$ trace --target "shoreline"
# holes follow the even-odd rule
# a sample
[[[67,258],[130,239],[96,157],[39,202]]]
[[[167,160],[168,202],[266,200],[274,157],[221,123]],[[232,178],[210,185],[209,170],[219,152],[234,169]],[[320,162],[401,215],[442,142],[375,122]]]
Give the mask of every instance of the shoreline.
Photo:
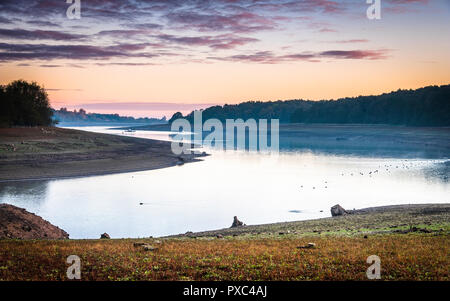
[[[173,155],[170,142],[164,141],[131,137],[52,127],[37,127],[33,128],[0,128],[0,183],[22,181],[32,181],[86,177],[160,169],[200,161],[201,155]]]
[[[44,181],[55,180],[72,179],[92,177],[101,176],[111,175],[116,174],[129,173],[161,169],[165,168],[176,167],[177,165],[176,163],[172,163],[174,164],[157,166],[151,168],[135,169],[121,169],[118,171],[114,171],[96,172],[84,174],[75,175],[71,175],[63,176],[65,175],[57,176],[47,177],[27,178],[0,180],[0,183],[29,182],[27,181]],[[195,159],[186,163],[200,162],[202,160]]]
[[[378,206],[354,210],[347,214],[339,216],[296,221],[249,225],[194,232],[189,231],[185,233],[155,237],[151,236],[139,238],[140,237],[112,238],[112,240],[149,240],[158,239],[167,240],[204,239],[208,240],[220,238],[233,239],[268,239],[314,237],[328,237],[395,234],[404,234],[412,232],[435,233],[450,236],[450,203],[413,204]],[[28,212],[24,209],[4,203],[0,205],[17,208],[30,216],[40,218],[33,213]],[[83,238],[70,239],[70,232],[66,240],[75,241],[96,241],[99,239]],[[22,240],[28,240],[21,237],[11,238]],[[25,222],[19,229],[29,223]],[[59,229],[59,225],[51,225],[53,226]]]
[[[277,236],[292,237],[303,236],[338,235],[351,235],[394,233],[409,229],[411,227],[426,229],[431,228],[430,233],[435,231],[438,226],[442,226],[443,231],[450,234],[450,203],[434,203],[432,204],[410,204],[381,206],[364,208],[352,211],[346,215],[305,220],[241,226],[242,227],[226,228],[196,232],[187,232],[183,234],[170,235],[160,237],[169,239],[178,238],[204,238],[204,239],[220,237],[273,238]]]

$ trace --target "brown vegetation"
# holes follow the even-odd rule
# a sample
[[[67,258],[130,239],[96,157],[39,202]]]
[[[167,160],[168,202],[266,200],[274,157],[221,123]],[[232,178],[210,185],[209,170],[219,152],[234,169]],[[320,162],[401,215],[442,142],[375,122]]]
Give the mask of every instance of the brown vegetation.
[[[82,280],[367,280],[365,273],[369,265],[366,261],[368,256],[377,255],[381,258],[382,280],[449,280],[448,268],[450,264],[449,254],[450,240],[449,204],[422,205],[393,206],[365,209],[346,216],[306,221],[240,227],[200,233],[191,233],[169,238],[150,239],[90,240],[41,241],[0,240],[0,280],[66,280],[66,258],[70,255],[78,255],[81,259]]]
[[[366,271],[369,265],[365,262],[369,255],[377,255],[381,258],[382,280],[449,280],[448,268],[450,264],[448,249],[450,242],[449,235],[419,234],[391,234],[370,236],[366,239],[362,237],[309,237],[297,238],[241,240],[231,238],[202,240],[186,239],[181,240],[171,239],[162,240],[157,248],[143,248],[132,242],[144,242],[150,245],[155,245],[155,240],[113,240],[39,241],[16,241],[6,240],[0,241],[0,280],[66,280],[66,258],[73,253],[81,258],[81,280],[367,280]],[[301,249],[297,248],[310,242],[316,243],[314,248]]]

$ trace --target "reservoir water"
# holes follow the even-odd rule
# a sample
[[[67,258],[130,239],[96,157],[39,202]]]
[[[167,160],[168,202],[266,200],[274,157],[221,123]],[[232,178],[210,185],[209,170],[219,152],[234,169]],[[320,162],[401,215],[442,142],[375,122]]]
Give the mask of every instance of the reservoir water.
[[[199,231],[229,227],[234,215],[247,224],[257,224],[330,217],[330,207],[338,203],[347,209],[399,204],[430,203],[450,203],[450,185],[448,181],[448,158],[394,157],[382,157],[358,156],[342,153],[320,153],[292,148],[275,155],[252,152],[204,150],[211,154],[201,162],[157,170],[78,178],[38,181],[5,182],[0,184],[0,203],[8,203],[25,208],[67,231],[71,238],[99,238],[100,234],[106,232],[113,238],[160,236],[195,231]],[[170,140],[168,132],[137,131],[131,134],[136,137]],[[87,128],[83,130],[125,135],[124,131],[97,127]]]

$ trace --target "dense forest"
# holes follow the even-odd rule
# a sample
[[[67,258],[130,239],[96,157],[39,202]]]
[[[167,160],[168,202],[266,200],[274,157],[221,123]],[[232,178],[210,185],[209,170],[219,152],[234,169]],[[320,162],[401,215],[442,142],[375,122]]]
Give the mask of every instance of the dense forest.
[[[160,119],[154,118],[139,118],[119,116],[118,114],[110,114],[88,113],[83,109],[76,110],[70,111],[65,108],[61,108],[60,110],[55,110],[53,119],[59,123],[134,123],[157,124],[163,124],[168,122],[165,117]]]
[[[250,118],[259,119],[279,119],[281,123],[324,123],[347,124],[383,124],[417,126],[450,126],[450,85],[431,86],[414,90],[401,90],[376,96],[363,96],[333,100],[312,101],[304,100],[297,100],[266,102],[258,102],[252,101],[234,105],[214,106],[203,110],[203,120],[216,118],[222,121],[241,118],[245,120]],[[183,118],[193,122],[193,111]],[[177,118],[182,117],[181,113],[176,113],[169,122]]]
[[[53,112],[50,106],[48,96],[45,90],[36,83],[35,82],[29,83],[22,80],[16,80],[4,86],[0,86],[0,126],[6,127],[11,126],[48,126],[53,124],[52,116]]]

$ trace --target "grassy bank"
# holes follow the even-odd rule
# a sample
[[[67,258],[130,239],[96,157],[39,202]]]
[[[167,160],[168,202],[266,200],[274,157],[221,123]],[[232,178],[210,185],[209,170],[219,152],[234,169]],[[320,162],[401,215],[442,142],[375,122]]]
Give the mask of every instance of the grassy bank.
[[[385,207],[362,210],[353,215],[309,221],[255,226],[182,235],[168,238],[93,240],[36,241],[0,240],[0,280],[66,280],[67,255],[79,255],[82,265],[82,280],[366,280],[367,256],[376,255],[381,259],[381,275],[383,280],[449,280],[450,216],[450,204],[425,205]],[[149,251],[135,243],[146,243],[153,247]],[[314,242],[314,248],[299,248]],[[315,231],[316,227],[328,230],[323,232]]]
[[[82,259],[82,280],[367,280],[365,273],[369,265],[365,262],[369,255],[377,255],[381,258],[382,280],[449,280],[448,268],[450,264],[448,256],[450,240],[449,235],[439,234],[426,234],[376,235],[367,238],[359,237],[315,237],[241,240],[233,239],[193,240],[162,240],[160,244],[152,240],[145,240],[159,248],[153,251],[146,251],[133,245],[134,240],[112,240],[106,241],[94,240],[54,241],[0,241],[0,280],[66,280],[66,270],[68,266],[65,261],[69,255],[76,254]],[[299,249],[298,247],[310,242],[316,243],[316,247],[311,249]]]
[[[5,180],[37,179],[59,177],[72,177],[154,169],[173,166],[181,160],[171,152],[170,143],[161,141],[95,133],[75,130],[50,127],[35,127],[33,128],[0,128],[0,181]],[[191,161],[195,158],[184,156],[183,161]]]

